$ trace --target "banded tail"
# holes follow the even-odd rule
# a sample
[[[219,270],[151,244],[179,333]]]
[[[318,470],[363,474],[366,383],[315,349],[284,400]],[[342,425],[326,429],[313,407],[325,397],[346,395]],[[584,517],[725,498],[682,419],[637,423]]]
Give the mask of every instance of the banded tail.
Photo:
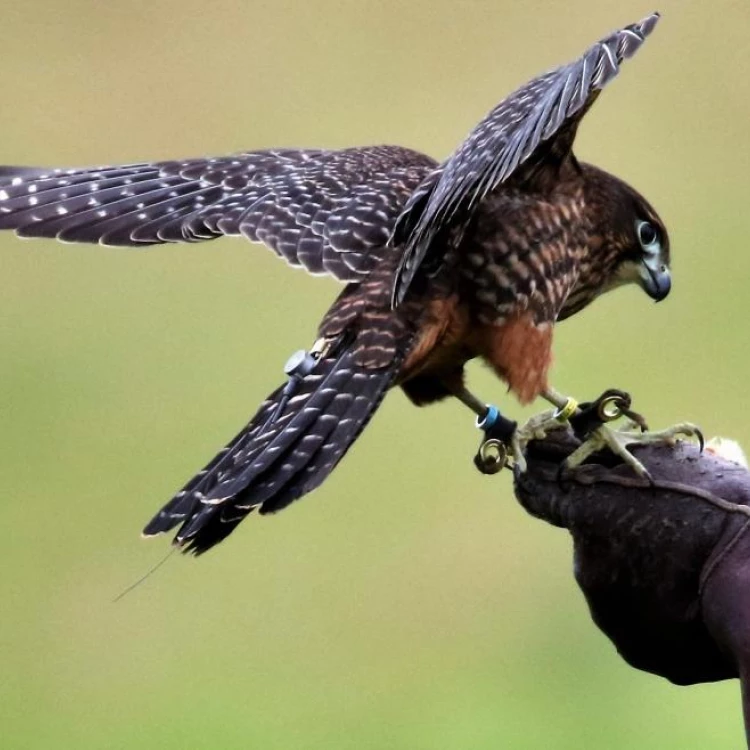
[[[366,425],[397,373],[397,361],[381,369],[369,369],[357,363],[355,343],[345,342],[319,360],[312,371],[301,379],[293,393],[285,392],[286,386],[280,387],[269,396],[247,426],[148,523],[143,532],[147,536],[163,533],[181,524],[174,541],[187,552],[201,554],[228,536],[243,519],[256,508],[260,514],[272,513],[282,509],[323,482]]]

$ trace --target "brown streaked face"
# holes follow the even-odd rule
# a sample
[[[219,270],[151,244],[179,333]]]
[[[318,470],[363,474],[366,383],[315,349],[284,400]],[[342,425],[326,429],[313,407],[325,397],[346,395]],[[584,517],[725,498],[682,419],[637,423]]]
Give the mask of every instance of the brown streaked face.
[[[562,320],[581,310],[601,294],[629,283],[637,283],[652,300],[660,301],[667,297],[671,289],[669,236],[663,222],[645,199],[627,184],[601,170],[585,165],[583,171],[588,184],[587,197],[587,210],[590,228],[587,258],[582,261],[579,277],[575,287],[569,296],[557,320]]]

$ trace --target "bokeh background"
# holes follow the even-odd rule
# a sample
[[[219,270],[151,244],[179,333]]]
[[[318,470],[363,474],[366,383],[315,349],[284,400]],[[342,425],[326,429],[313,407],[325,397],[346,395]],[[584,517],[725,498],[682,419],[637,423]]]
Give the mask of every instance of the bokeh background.
[[[148,581],[115,605],[112,599],[166,553],[168,540],[142,542],[138,531],[153,512],[229,438],[277,383],[287,354],[311,342],[317,320],[337,292],[336,283],[291,271],[265,249],[236,240],[136,252],[1,237],[0,242],[0,402],[1,426],[0,727],[3,748],[36,748],[392,748],[735,748],[743,744],[737,683],[680,688],[626,666],[591,622],[571,575],[568,535],[527,517],[512,499],[509,476],[481,477],[470,463],[479,438],[466,411],[451,403],[420,412],[394,392],[352,452],[322,489],[277,517],[249,520],[218,550],[196,561],[175,556]],[[653,10],[641,0],[337,2],[195,2],[2,1],[0,163],[68,166],[211,154],[273,146],[342,146],[393,141],[444,157],[494,103],[527,78],[576,56],[602,35]],[[621,290],[558,329],[554,383],[585,398],[613,384],[629,389],[654,426],[686,418],[750,444],[750,427],[742,405],[748,365],[749,186],[750,8],[746,0],[664,0],[659,30],[592,110],[579,135],[577,153],[631,181],[657,206],[671,229],[675,283],[672,297],[657,309],[637,289]],[[506,404],[503,387],[476,364],[470,378],[477,392]]]

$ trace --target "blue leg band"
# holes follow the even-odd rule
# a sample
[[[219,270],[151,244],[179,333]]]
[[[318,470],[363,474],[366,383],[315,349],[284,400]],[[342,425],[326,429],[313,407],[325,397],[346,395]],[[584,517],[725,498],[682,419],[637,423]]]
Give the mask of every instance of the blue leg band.
[[[501,416],[498,408],[493,405],[487,405],[487,411],[482,418],[477,417],[476,421],[476,425],[479,429],[486,430],[490,429],[498,420]]]

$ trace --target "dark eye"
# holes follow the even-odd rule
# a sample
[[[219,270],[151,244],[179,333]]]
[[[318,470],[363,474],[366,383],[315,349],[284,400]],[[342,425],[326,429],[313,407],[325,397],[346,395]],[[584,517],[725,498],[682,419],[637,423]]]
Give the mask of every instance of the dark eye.
[[[639,240],[643,248],[645,249],[658,244],[659,238],[659,234],[654,225],[646,221],[642,221],[638,223],[638,234]]]

